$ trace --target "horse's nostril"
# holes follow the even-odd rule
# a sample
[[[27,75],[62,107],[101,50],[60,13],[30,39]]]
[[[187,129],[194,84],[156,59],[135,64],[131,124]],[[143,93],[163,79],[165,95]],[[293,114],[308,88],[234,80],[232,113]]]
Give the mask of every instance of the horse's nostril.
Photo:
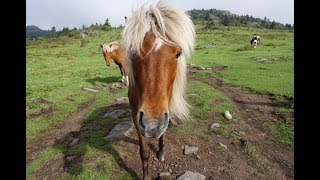
[[[141,111],[140,110],[139,117],[139,123],[142,128],[146,128],[145,124],[143,123],[143,119],[144,113]]]
[[[165,112],[162,121],[161,119],[162,122],[160,126],[161,130],[163,128],[167,128],[167,127],[169,123],[169,113],[167,112]]]
[[[167,112],[165,112],[164,115],[165,120],[169,120],[169,116]]]

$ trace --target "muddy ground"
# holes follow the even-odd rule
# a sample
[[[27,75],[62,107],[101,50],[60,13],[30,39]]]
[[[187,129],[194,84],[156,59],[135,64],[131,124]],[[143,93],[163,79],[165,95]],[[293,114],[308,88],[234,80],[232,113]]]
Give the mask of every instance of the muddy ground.
[[[159,162],[155,155],[158,148],[157,140],[148,140],[151,151],[150,164],[150,168],[153,178],[156,179],[161,172],[171,172],[172,176],[167,179],[174,179],[177,175],[186,170],[198,172],[206,176],[206,179],[278,179],[294,179],[294,155],[293,151],[276,141],[265,127],[265,123],[270,122],[280,122],[285,123],[293,129],[294,123],[293,113],[280,116],[277,112],[282,107],[273,102],[275,98],[273,94],[263,95],[254,93],[249,90],[222,82],[220,74],[226,67],[216,67],[205,71],[213,71],[214,76],[207,78],[200,78],[192,75],[197,71],[202,71],[195,67],[189,67],[188,76],[188,81],[201,81],[213,87],[230,99],[235,106],[238,119],[238,123],[231,123],[227,125],[228,132],[234,133],[234,136],[225,136],[217,134],[212,135],[209,139],[204,139],[191,136],[186,136],[179,139],[175,138],[174,133],[175,125],[171,125],[166,132],[165,139],[166,158],[165,162]],[[93,100],[84,103],[80,109],[68,117],[63,125],[49,132],[44,133],[39,140],[27,142],[27,155],[26,159],[28,165],[44,148],[60,144],[64,145],[71,141],[67,137],[75,138],[82,134],[92,133],[97,130],[105,129],[106,135],[118,122],[110,123],[107,127],[100,124],[98,119],[88,124],[82,123],[89,112],[90,106]],[[138,139],[134,129],[129,138],[124,138],[114,141],[112,147],[102,150],[114,155],[119,167],[129,173],[134,179],[138,179],[141,175],[142,170],[139,153]],[[62,158],[58,159],[50,163],[50,166],[46,166],[39,170],[36,177],[40,179],[50,179],[61,176],[68,173],[72,164],[78,164],[85,163],[80,155],[70,162],[66,160],[67,154]],[[126,109],[130,112],[129,105],[127,102],[116,102],[103,108],[103,113],[110,112],[117,109]],[[186,145],[199,147],[199,151],[195,154],[184,155],[183,149]],[[202,127],[194,130],[201,132],[207,130],[217,114],[212,114],[212,119],[207,126]],[[288,104],[293,103],[293,99],[282,97],[283,104]],[[130,117],[130,113],[126,112],[125,117]],[[102,168],[97,164],[96,169]]]

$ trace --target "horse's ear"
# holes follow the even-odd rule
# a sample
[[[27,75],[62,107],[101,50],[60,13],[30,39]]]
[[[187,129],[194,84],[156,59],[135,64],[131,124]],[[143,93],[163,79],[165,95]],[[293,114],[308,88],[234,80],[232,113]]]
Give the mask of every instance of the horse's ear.
[[[127,23],[127,16],[124,16],[125,19],[125,23]]]
[[[103,45],[101,44],[100,43],[100,47],[103,48]]]
[[[158,26],[158,23],[156,17],[153,13],[150,13],[151,16],[154,20],[156,26]]]

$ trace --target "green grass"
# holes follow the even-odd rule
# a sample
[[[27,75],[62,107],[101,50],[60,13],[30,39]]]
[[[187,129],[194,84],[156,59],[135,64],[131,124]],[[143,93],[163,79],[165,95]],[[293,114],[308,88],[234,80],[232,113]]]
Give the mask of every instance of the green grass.
[[[199,31],[197,34],[197,41],[196,50],[190,63],[203,67],[224,66],[228,67],[223,73],[223,80],[226,82],[246,87],[256,92],[265,94],[270,93],[289,96],[293,96],[294,88],[294,49],[293,32],[289,31],[254,29],[250,31],[245,28],[239,28],[232,27],[229,32],[221,30],[217,31],[213,31],[208,33]],[[252,48],[249,41],[254,33],[261,35],[261,44],[255,49]],[[270,60],[270,63],[263,63],[255,60],[260,57],[266,58]],[[212,43],[217,47],[209,49],[205,48],[205,46]]]

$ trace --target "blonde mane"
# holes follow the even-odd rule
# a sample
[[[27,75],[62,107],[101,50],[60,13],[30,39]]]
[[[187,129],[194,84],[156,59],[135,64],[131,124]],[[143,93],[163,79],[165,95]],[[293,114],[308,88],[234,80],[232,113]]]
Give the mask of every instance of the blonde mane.
[[[102,45],[103,51],[111,53],[109,52],[111,52],[116,49],[118,49],[120,45],[120,41],[114,41],[108,44],[104,44]]]
[[[187,61],[191,56],[192,52],[194,51],[195,37],[196,36],[193,23],[189,16],[183,11],[169,5],[164,1],[160,0],[157,4],[146,7],[146,4],[140,7],[137,11],[133,12],[132,16],[128,18],[122,35],[122,41],[126,56],[127,63],[128,65],[130,86],[134,86],[134,81],[132,69],[132,55],[140,55],[140,49],[144,40],[144,37],[147,32],[151,32],[155,34],[156,39],[161,39],[164,44],[173,44],[178,46],[183,50],[179,58],[178,57],[177,73],[174,81],[172,95],[170,103],[169,111],[178,118],[183,121],[188,120],[189,106],[184,97],[187,79],[186,77]],[[158,33],[157,27],[162,31]],[[153,46],[156,47],[157,40]]]

